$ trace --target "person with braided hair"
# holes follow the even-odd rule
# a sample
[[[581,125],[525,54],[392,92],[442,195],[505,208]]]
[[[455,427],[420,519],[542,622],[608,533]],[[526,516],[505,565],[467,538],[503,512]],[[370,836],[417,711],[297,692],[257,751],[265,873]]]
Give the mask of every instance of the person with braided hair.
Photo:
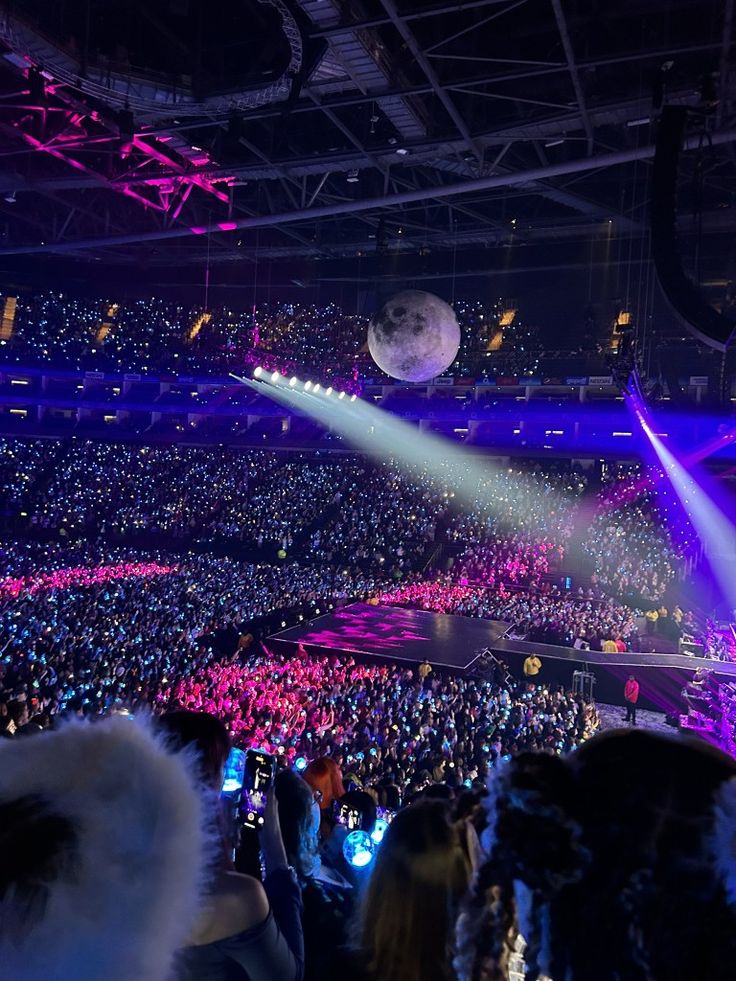
[[[600,734],[565,758],[544,754],[520,754],[493,775],[487,804],[489,824],[483,838],[484,858],[458,921],[455,967],[459,981],[508,981],[510,962],[520,936],[525,942],[526,977],[535,981],[543,977],[561,981],[727,981],[736,973],[736,760],[703,742],[631,729]]]

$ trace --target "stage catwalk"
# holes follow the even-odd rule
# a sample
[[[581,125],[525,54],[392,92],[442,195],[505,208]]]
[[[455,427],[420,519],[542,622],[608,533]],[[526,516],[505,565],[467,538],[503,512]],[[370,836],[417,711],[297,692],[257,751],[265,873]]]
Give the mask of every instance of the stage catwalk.
[[[394,607],[356,603],[301,625],[274,634],[268,642],[296,644],[320,648],[324,653],[353,654],[373,660],[414,664],[426,658],[435,666],[459,673],[466,672],[484,649],[496,643],[507,631],[508,623]]]

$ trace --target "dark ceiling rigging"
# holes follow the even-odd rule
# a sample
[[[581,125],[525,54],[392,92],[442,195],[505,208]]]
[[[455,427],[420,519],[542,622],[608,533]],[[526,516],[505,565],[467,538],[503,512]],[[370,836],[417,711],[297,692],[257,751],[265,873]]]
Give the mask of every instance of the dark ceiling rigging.
[[[665,102],[699,110],[697,129],[708,134],[709,155],[701,189],[700,222],[706,236],[733,232],[732,206],[736,190],[732,0],[649,0],[616,4],[562,0],[485,0],[427,3],[405,0],[298,0],[239,0],[208,19],[205,0],[106,0],[106,19],[94,0],[64,0],[52,14],[37,0],[15,0],[5,6],[0,25],[0,265],[70,254],[85,262],[176,268],[209,260],[223,269],[255,260],[357,260],[376,251],[377,237],[395,254],[447,256],[455,249],[493,249],[587,240],[598,226],[611,221],[618,235],[646,236],[650,167],[657,110]]]

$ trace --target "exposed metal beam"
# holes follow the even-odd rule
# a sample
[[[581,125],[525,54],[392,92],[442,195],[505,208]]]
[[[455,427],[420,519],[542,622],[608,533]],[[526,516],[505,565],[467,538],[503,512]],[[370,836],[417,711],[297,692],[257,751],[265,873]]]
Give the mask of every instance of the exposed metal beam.
[[[311,208],[320,193],[325,183],[330,175],[330,171],[326,171],[320,179],[316,187],[310,196],[309,201],[305,203],[307,208]]]
[[[508,236],[499,236],[497,229],[491,226],[435,231],[425,236],[392,240],[391,251],[395,256],[403,256],[415,253],[420,245],[427,245],[432,252],[466,247],[505,248],[510,244]],[[577,222],[562,226],[525,229],[527,239],[524,244],[532,247],[547,242],[553,243],[552,253],[554,258],[554,246],[564,241],[591,242],[591,236],[595,231],[589,222]],[[721,210],[704,213],[708,233],[714,235],[731,235],[734,220]],[[308,257],[312,254],[309,249],[295,250],[289,247],[272,245],[259,248],[258,257],[280,260],[296,257]],[[358,252],[369,255],[375,248],[375,239],[356,238],[342,244],[336,255],[343,258],[353,257]],[[254,255],[253,249],[244,248],[238,256],[231,252],[211,255],[212,261],[219,264]],[[202,250],[176,254],[179,262],[201,263],[207,254]],[[687,234],[690,229],[686,218],[677,222],[682,234]],[[646,248],[645,237],[631,239]],[[450,208],[456,211],[454,203]]]
[[[439,187],[423,188],[379,197],[327,205],[278,214],[261,215],[233,221],[230,230],[242,230],[358,213],[419,203],[431,199],[443,199],[505,187],[522,185],[555,177],[612,167],[638,160],[652,159],[656,150],[653,145],[571,160],[552,165],[478,178]],[[207,233],[207,227],[163,229],[152,232],[100,237],[42,246],[8,247],[0,249],[0,255],[64,252],[118,246],[142,242],[169,240]],[[736,129],[713,133],[711,139],[712,146],[736,143]],[[686,141],[685,149],[698,149],[701,140],[696,136]]]
[[[319,97],[310,90],[307,90],[307,94],[323,111],[326,117],[342,134],[354,147],[362,157],[367,164],[376,168],[382,173],[386,172],[388,165],[383,163],[374,155],[369,152],[355,135],[329,107],[324,107],[320,106]]]
[[[328,160],[311,157],[284,162],[269,161],[263,165],[254,164],[208,170],[207,175],[211,181],[228,175],[250,180],[274,179],[279,176],[294,180],[296,176],[314,175],[321,180],[327,165],[331,171],[343,171],[364,165],[365,157],[348,151],[328,156]],[[470,168],[454,157],[465,145],[461,138],[453,141],[432,140],[413,145],[411,153],[399,159],[392,147],[374,151],[372,155],[391,167],[393,173],[410,175],[417,166],[430,167],[455,178],[474,176]],[[498,155],[503,155],[518,141],[541,140],[564,133],[567,140],[581,125],[578,113],[571,113],[475,135],[488,146],[498,146]],[[0,173],[0,191],[16,190],[43,193],[79,189],[98,186],[96,180],[80,174],[29,181],[15,173]],[[583,214],[610,217],[610,204],[601,204],[563,188],[541,183],[532,183],[525,187],[523,193],[541,195]],[[623,126],[627,119],[636,119],[649,113],[650,101],[647,97],[623,103],[598,107],[588,111],[597,126]],[[669,93],[674,101],[685,101],[693,95],[688,91]],[[639,224],[623,217],[621,226],[634,230]],[[500,156],[485,171],[490,175],[500,162]],[[134,173],[128,177],[133,186],[138,179]],[[170,175],[161,173],[162,179]]]
[[[401,14],[404,20],[409,21],[429,18],[450,13],[459,13],[463,11],[498,5],[509,0],[458,0],[454,3],[441,5],[436,7],[426,6],[421,9]],[[328,27],[310,31],[309,36],[314,38],[327,37],[349,31],[368,29],[388,25],[392,20],[388,17],[375,17],[360,21],[356,20],[352,23],[346,22]]]
[[[440,54],[429,55],[436,60],[441,60],[487,64],[516,65],[547,68],[555,70],[567,70],[567,62],[516,58],[504,58],[492,56],[471,54]]]
[[[439,48],[451,43],[459,38],[477,30],[481,27],[523,5],[529,0],[511,0],[511,2],[501,10],[490,14],[482,19],[457,30],[454,34],[443,38],[431,46],[425,49],[425,54],[430,55]]]
[[[581,118],[588,142],[587,150],[589,155],[593,154],[594,132],[587,111],[585,99],[581,84],[565,16],[562,7],[561,0],[551,0],[552,6],[566,59]]]
[[[734,0],[725,0],[723,29],[722,33],[721,52],[719,67],[720,76],[719,81],[719,99],[716,111],[716,125],[720,125],[725,108],[725,103],[728,90],[729,54],[733,39]]]
[[[433,93],[433,88],[428,82],[409,86],[392,86],[381,89],[373,89],[330,96],[321,100],[317,106],[309,99],[300,100],[290,110],[291,115],[318,111],[325,107],[337,109],[374,102],[393,97],[408,97]],[[706,53],[721,49],[721,42],[707,43],[636,52],[627,52],[603,58],[597,58],[577,63],[579,71],[601,67],[657,60],[682,54]],[[562,62],[546,67],[531,68],[527,71],[481,76],[476,75],[463,79],[453,79],[453,85],[471,86],[494,83],[508,83],[568,71],[566,63]],[[200,119],[189,122],[153,127],[142,132],[146,137],[184,132],[222,125],[222,120]],[[255,110],[244,115],[248,121],[283,117],[282,108]],[[319,85],[312,85],[313,91],[319,96]],[[519,64],[518,60],[512,59],[513,64]]]
[[[332,110],[326,109],[325,112],[329,120],[337,127],[365,158],[367,162],[383,173],[388,177],[390,164],[386,160],[385,162],[368,151],[347,126],[345,126]],[[480,217],[467,209],[464,213],[469,216],[477,219]],[[316,99],[316,96],[310,91],[310,96]],[[434,196],[431,200],[437,200]],[[482,220],[487,221],[484,217]],[[409,185],[414,187],[417,185]]]
[[[445,90],[431,63],[420,47],[416,39],[397,9],[394,0],[379,0],[420,68],[430,83],[435,94],[445,109],[470,150],[476,155],[480,162],[483,158],[483,149],[475,142],[465,121],[452,100]]]
[[[488,92],[474,88],[468,88],[452,84],[447,86],[448,91],[454,91],[480,98],[526,104],[561,110],[567,110],[570,108],[565,104],[522,97],[516,95],[506,94],[502,95],[497,93]]]

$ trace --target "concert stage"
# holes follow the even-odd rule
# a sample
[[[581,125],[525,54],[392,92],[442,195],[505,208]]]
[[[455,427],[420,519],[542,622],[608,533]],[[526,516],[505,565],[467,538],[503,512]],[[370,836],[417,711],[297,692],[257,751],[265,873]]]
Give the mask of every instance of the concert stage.
[[[318,648],[320,652],[357,656],[360,660],[383,661],[413,665],[427,658],[434,667],[462,674],[468,670],[483,650],[496,643],[506,632],[509,625],[501,622],[395,607],[355,603],[301,625],[274,634],[267,639],[277,649],[284,644]]]
[[[395,607],[355,603],[298,626],[281,631],[268,638],[274,649],[290,654],[300,643],[315,653],[353,656],[362,661],[415,665],[426,657],[436,669],[462,675],[470,669],[482,651],[489,648],[507,663],[512,675],[521,678],[524,659],[533,652],[543,661],[539,682],[572,686],[573,672],[584,671],[595,676],[595,698],[611,704],[623,704],[623,687],[628,676],[634,673],[640,684],[640,708],[678,715],[684,707],[681,692],[698,667],[712,671],[719,681],[736,683],[736,664],[677,654],[659,653],[650,654],[630,652],[614,655],[505,638],[508,623]]]

